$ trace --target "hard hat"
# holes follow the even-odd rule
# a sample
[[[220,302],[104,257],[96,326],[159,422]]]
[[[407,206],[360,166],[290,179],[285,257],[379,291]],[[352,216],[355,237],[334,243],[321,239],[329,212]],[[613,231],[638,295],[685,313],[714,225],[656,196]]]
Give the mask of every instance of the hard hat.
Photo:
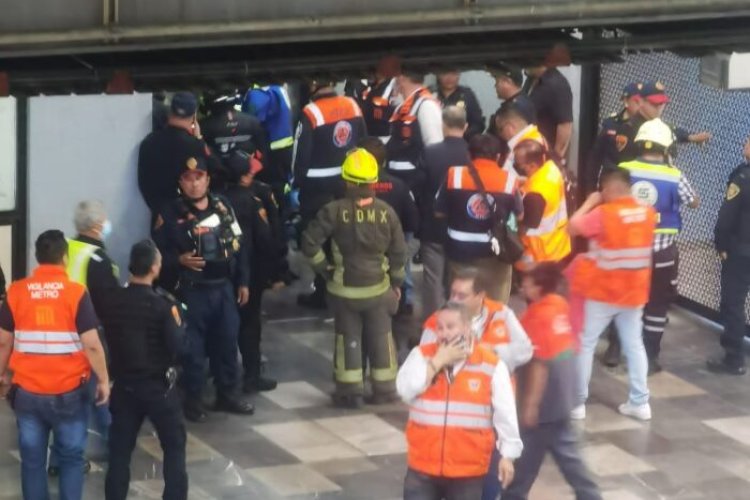
[[[357,148],[348,153],[342,167],[342,176],[344,180],[358,184],[371,184],[377,182],[378,178],[378,164],[374,156],[362,148]]]
[[[671,128],[660,119],[656,118],[642,124],[637,133],[634,142],[645,142],[647,150],[652,148],[647,144],[649,143],[656,144],[666,149],[670,147],[674,141],[674,136]]]

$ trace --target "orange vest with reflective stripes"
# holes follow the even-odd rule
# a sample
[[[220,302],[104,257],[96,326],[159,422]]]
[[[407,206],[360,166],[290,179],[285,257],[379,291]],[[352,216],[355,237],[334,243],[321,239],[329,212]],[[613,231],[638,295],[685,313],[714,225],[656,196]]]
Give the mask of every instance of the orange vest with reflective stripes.
[[[541,222],[537,228],[527,230],[522,239],[525,249],[524,253],[517,265],[520,270],[529,270],[536,264],[543,262],[559,262],[571,253],[571,240],[567,231],[568,219],[565,192],[565,184],[563,176],[556,164],[549,159],[539,170],[529,177],[523,188],[524,194],[537,193],[543,197],[546,203]]]
[[[13,382],[27,391],[39,394],[62,394],[77,388],[90,377],[91,368],[83,349],[76,325],[78,306],[85,291],[85,287],[68,279],[65,269],[61,266],[41,265],[33,273],[31,277],[12,283],[7,294],[7,302],[14,321],[14,346],[9,366],[13,373]]]
[[[495,346],[510,343],[510,338],[505,321],[505,316],[506,306],[500,302],[494,301],[486,298],[483,305],[487,311],[487,317],[481,337],[478,339],[481,344],[492,350]],[[434,312],[426,321],[423,327],[424,332],[422,339],[422,345],[434,343],[437,341],[436,333],[437,327],[437,312]]]
[[[492,377],[499,360],[493,352],[477,344],[465,364],[450,383],[444,371],[438,374],[427,390],[411,403],[406,431],[408,446],[408,467],[425,474],[454,478],[483,476],[487,473],[496,439],[492,421]],[[421,353],[427,358],[434,356],[439,345],[434,344],[420,346]]]
[[[614,305],[626,307],[641,307],[648,301],[650,288],[652,248],[656,223],[656,211],[651,207],[641,206],[633,197],[626,197],[600,206],[603,226],[602,234],[595,240],[590,241],[589,256],[595,263],[590,284],[583,291],[586,298]]]

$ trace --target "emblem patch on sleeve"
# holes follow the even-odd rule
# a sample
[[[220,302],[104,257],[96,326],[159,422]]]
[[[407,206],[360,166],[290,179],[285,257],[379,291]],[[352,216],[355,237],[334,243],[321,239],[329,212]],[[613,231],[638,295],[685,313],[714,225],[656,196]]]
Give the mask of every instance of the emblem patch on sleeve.
[[[730,184],[727,190],[726,197],[727,200],[730,201],[740,194],[740,189],[738,185],[734,183],[730,183]]]

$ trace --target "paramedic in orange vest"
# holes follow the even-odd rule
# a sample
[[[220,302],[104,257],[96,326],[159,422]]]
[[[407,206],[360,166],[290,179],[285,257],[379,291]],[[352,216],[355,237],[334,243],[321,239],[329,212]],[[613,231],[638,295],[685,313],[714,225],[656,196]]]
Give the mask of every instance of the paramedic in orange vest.
[[[93,370],[98,379],[95,398],[98,405],[106,404],[110,391],[104,351],[97,332],[98,322],[91,300],[84,286],[69,280],[65,269],[69,244],[60,230],[49,230],[39,236],[35,244],[38,266],[30,277],[13,283],[7,292],[7,299],[0,308],[0,375],[4,391],[10,385],[7,397],[16,414],[21,464],[21,480],[24,499],[49,499],[46,465],[49,434],[53,433],[59,457],[59,488],[61,500],[81,500],[84,478],[84,455],[87,433],[89,394],[86,386]],[[8,381],[7,369],[13,372],[12,382]]]
[[[593,193],[572,217],[569,228],[571,235],[590,239],[588,255],[593,265],[589,272],[590,284],[582,290],[585,298],[584,313],[584,326],[579,357],[579,381],[577,402],[570,416],[575,419],[585,419],[585,406],[591,374],[594,351],[599,338],[610,322],[614,321],[627,362],[630,389],[628,401],[619,406],[620,413],[641,420],[649,420],[651,416],[647,383],[648,362],[642,336],[642,311],[649,298],[651,271],[652,248],[656,223],[656,212],[651,206],[641,206],[631,193],[631,179],[629,171],[622,169],[611,169],[601,175],[601,193]]]
[[[464,305],[471,316],[471,329],[475,339],[494,351],[511,372],[523,365],[531,359],[533,350],[531,342],[512,309],[501,303],[487,298],[488,277],[477,268],[467,267],[458,271],[453,278],[450,287],[450,301]],[[437,311],[427,319],[424,325],[420,345],[437,342],[437,320],[438,316]]]
[[[516,169],[527,178],[522,188],[523,196],[523,219],[520,225],[520,231],[525,250],[517,265],[520,270],[527,271],[542,262],[562,262],[571,254],[571,238],[567,231],[568,217],[566,203],[564,178],[559,168],[550,157],[546,143],[541,137],[535,139],[525,139],[518,143],[514,149],[514,164]]]
[[[489,470],[492,452],[497,446],[502,457],[496,471],[504,487],[512,481],[514,473],[513,461],[520,455],[523,447],[519,434],[515,402],[508,368],[494,353],[477,342],[471,332],[471,319],[467,307],[450,302],[438,312],[436,335],[439,342],[415,347],[399,371],[396,382],[398,393],[410,408],[406,432],[408,447],[408,468],[404,488],[404,500],[461,500],[481,498],[485,476]]]
[[[301,223],[300,235],[315,217],[320,209],[328,203],[344,196],[344,183],[341,176],[343,164],[348,152],[356,147],[359,140],[367,135],[365,122],[360,107],[354,99],[337,95],[333,82],[321,81],[314,81],[310,83],[311,102],[305,106],[297,129],[293,160],[293,187],[299,189],[299,196]],[[321,309],[326,309],[325,293],[326,283],[322,276],[316,275],[313,294],[299,295],[298,303],[303,306]]]

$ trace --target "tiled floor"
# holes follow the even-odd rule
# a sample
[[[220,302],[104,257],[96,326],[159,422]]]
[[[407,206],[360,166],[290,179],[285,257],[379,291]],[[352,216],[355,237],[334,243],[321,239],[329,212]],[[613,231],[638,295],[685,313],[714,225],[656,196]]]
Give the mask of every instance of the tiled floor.
[[[297,290],[290,289],[268,298],[264,350],[269,359],[268,371],[282,382],[276,391],[255,398],[257,413],[251,418],[212,413],[209,423],[189,426],[188,456],[191,500],[227,499],[292,500],[312,499],[387,500],[400,498],[405,465],[403,430],[407,414],[401,404],[365,408],[361,411],[341,411],[331,407],[329,393],[331,389],[330,348],[333,342],[332,324],[325,314],[316,315],[290,305]],[[576,425],[580,433],[582,454],[608,500],[678,499],[683,500],[750,499],[750,390],[748,379],[712,376],[702,368],[705,356],[716,351],[716,331],[682,311],[674,311],[666,336],[663,359],[666,371],[650,379],[654,419],[646,424],[620,416],[615,409],[627,396],[625,371],[595,368],[587,420]],[[161,451],[151,428],[145,425],[133,457],[131,499],[161,499]],[[0,412],[0,500],[20,498],[19,471],[14,418],[4,405]],[[546,461],[530,499],[535,500],[563,500],[575,498],[551,460]],[[99,467],[88,476],[85,499],[103,500],[103,472]],[[415,321],[398,321],[394,329],[401,338],[416,330]]]

